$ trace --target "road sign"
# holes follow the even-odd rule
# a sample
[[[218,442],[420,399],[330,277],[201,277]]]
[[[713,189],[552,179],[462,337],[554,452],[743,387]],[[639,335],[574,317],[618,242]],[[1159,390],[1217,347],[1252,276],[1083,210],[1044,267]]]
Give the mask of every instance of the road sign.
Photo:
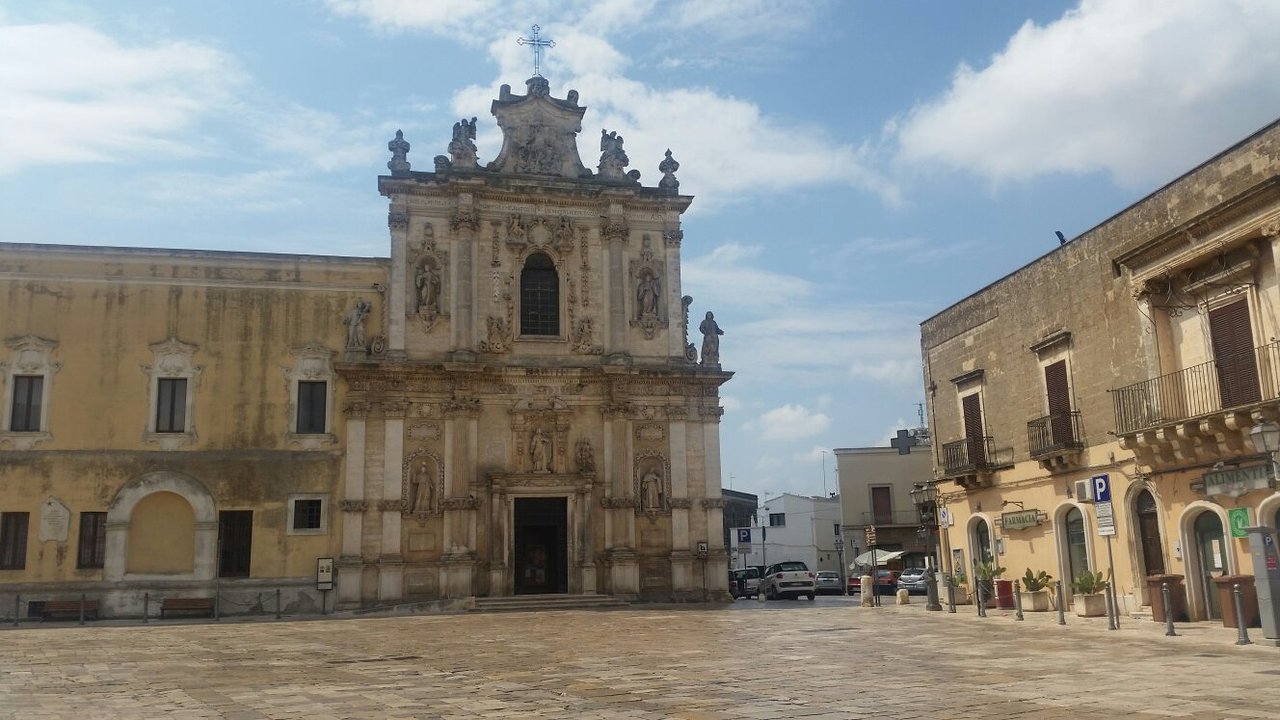
[[[873,547],[877,545],[876,529],[875,526],[867,526],[865,530],[866,540],[869,547]]]
[[[1109,500],[1105,502],[1097,502],[1095,505],[1098,527],[1098,532],[1100,536],[1116,536],[1116,530],[1112,504]]]
[[[1111,493],[1109,479],[1109,475],[1104,473],[1092,477],[1091,481],[1093,489],[1093,498],[1095,502],[1102,503],[1104,502],[1109,503],[1111,500]]]
[[[752,554],[752,547],[750,543],[739,543],[737,547],[738,552],[743,555],[748,555]]]
[[[1250,508],[1246,507],[1240,507],[1238,508],[1229,508],[1228,514],[1231,538],[1249,537],[1246,528],[1252,525],[1250,514]]]
[[[752,540],[751,536],[752,534],[750,528],[737,528],[737,538],[739,544],[750,544]]]

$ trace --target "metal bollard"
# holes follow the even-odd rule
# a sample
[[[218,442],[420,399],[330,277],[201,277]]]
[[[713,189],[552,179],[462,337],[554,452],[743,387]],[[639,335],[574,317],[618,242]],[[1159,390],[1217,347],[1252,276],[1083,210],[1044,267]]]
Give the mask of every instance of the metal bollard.
[[[144,593],[144,600],[142,618],[143,623],[145,624],[149,622],[149,592]]]
[[[214,617],[215,621],[220,621],[220,593],[215,591],[214,604]]]
[[[277,620],[281,619],[281,590],[277,588],[275,593],[276,595],[276,610],[275,617]]]
[[[1164,582],[1161,589],[1166,626],[1165,636],[1178,636],[1174,629],[1170,596],[1170,592],[1168,583]]]
[[[1020,586],[1020,580],[1014,580],[1013,585],[1013,590],[1015,605],[1015,620],[1019,621],[1023,621],[1024,617],[1022,609]]]
[[[1063,582],[1059,580],[1056,583],[1057,597],[1058,625],[1066,625],[1065,616],[1065,597],[1063,593]]]
[[[1235,645],[1247,645],[1252,643],[1247,634],[1247,619],[1244,615],[1243,608],[1242,593],[1240,584],[1236,583],[1233,586],[1233,591],[1238,633],[1238,638]]]
[[[79,616],[79,624],[84,626],[85,622],[85,614],[86,596],[83,592],[80,597]]]
[[[985,618],[986,614],[984,592],[984,585],[980,580],[976,584],[977,596],[978,616]]]
[[[955,588],[949,580],[947,585],[948,595],[948,612],[953,614],[956,613],[955,594]]]
[[[1108,591],[1110,592],[1112,599],[1112,605],[1114,609],[1113,625],[1115,626],[1111,629],[1120,630],[1120,614],[1121,610],[1119,604],[1118,595],[1114,583],[1109,583]]]
[[[20,594],[15,594],[14,607],[13,626],[17,627],[19,623],[20,601]]]

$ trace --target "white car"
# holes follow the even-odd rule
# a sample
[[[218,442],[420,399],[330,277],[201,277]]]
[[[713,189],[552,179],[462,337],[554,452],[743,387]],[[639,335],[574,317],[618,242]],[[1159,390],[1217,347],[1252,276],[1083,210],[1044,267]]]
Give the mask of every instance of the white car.
[[[806,564],[801,561],[786,561],[769,566],[760,580],[758,588],[759,598],[772,600],[785,597],[794,598],[805,596],[810,600],[815,599],[816,590],[814,573],[809,571]]]

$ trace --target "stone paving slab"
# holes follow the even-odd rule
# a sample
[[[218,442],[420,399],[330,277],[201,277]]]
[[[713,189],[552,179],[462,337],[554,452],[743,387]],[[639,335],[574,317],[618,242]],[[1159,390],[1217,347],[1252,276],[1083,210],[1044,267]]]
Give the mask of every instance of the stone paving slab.
[[[1028,613],[1021,623],[999,610],[980,620],[971,605],[954,614],[924,611],[920,604],[860,609],[850,598],[836,597],[814,601],[742,602],[726,607],[633,607],[625,609],[235,623],[40,625],[0,631],[0,717],[24,718],[469,718],[571,718],[723,720],[891,718],[1280,718],[1280,648],[1234,645],[1236,631],[1209,624],[1178,625],[1180,637],[1165,637],[1163,624],[1125,619],[1117,631],[1107,630],[1105,619],[1068,618],[1060,627],[1054,613]]]

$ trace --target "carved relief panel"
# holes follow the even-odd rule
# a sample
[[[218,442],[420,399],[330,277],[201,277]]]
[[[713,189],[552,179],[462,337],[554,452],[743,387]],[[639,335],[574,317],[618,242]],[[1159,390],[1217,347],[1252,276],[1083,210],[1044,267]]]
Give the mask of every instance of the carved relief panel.
[[[659,450],[646,449],[637,451],[634,461],[633,474],[634,493],[637,501],[636,512],[652,516],[669,513],[671,506],[671,481],[670,464],[666,455]]]
[[[630,274],[633,297],[633,308],[631,316],[631,326],[640,328],[646,339],[653,339],[659,328],[668,328],[668,320],[664,293],[666,292],[664,270],[662,260],[654,255],[650,237],[646,234],[643,239],[639,258],[631,261]]]
[[[545,399],[521,399],[511,410],[512,450],[511,471],[519,473],[557,474],[571,472],[575,450],[570,447],[568,440],[571,410],[562,400],[553,397]]]

